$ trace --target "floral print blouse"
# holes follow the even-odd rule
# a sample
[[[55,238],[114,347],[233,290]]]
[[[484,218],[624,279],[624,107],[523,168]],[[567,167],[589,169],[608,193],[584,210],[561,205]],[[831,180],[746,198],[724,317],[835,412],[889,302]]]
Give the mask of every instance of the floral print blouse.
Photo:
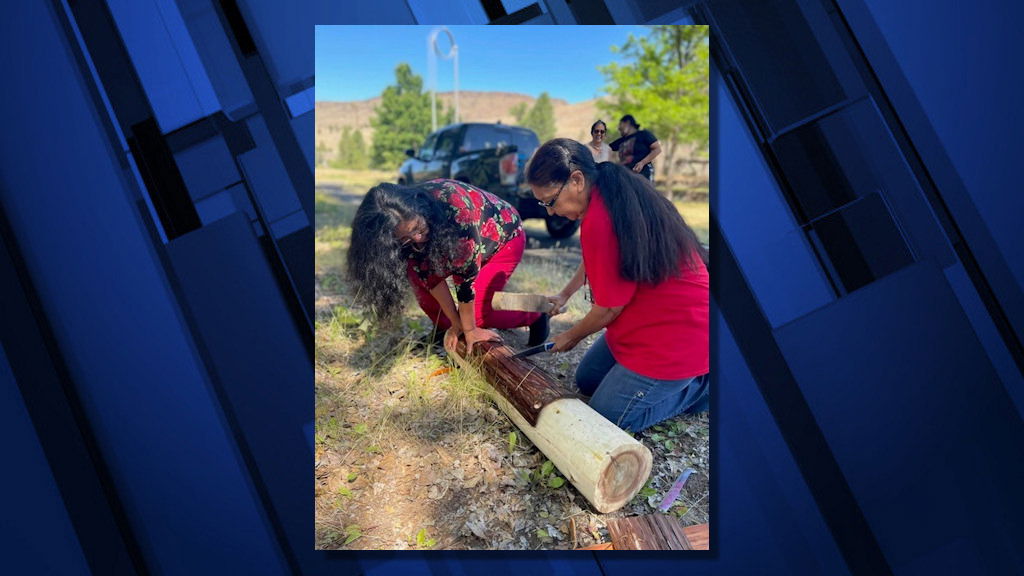
[[[471,185],[449,179],[435,179],[422,184],[436,198],[450,207],[450,224],[456,228],[459,239],[457,250],[451,256],[443,270],[433,270],[425,253],[413,253],[409,259],[410,266],[421,282],[429,288],[451,275],[456,288],[456,296],[459,302],[472,302],[475,297],[473,283],[482,266],[507,242],[522,232],[521,219],[518,213],[510,204],[490,193]]]

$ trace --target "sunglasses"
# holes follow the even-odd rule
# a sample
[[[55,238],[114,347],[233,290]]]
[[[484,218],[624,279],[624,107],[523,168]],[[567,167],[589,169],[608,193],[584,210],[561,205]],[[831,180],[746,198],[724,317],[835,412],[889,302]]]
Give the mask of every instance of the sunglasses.
[[[557,201],[560,195],[564,189],[569,180],[568,180],[562,184],[558,191],[551,200],[546,202],[537,200],[539,205],[545,208],[551,208]]]
[[[604,130],[595,130],[591,133],[594,134],[604,134],[607,132]]]

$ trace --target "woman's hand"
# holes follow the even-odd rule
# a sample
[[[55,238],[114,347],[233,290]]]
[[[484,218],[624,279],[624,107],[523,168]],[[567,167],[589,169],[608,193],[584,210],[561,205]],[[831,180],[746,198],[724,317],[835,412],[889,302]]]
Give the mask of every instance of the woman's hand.
[[[495,332],[484,328],[476,327],[471,330],[464,332],[467,348],[467,354],[472,353],[474,345],[478,342],[491,341],[499,342],[503,339]]]
[[[454,353],[458,341],[458,337],[464,333],[461,327],[453,324],[446,332],[444,336],[444,349],[450,354]]]
[[[568,299],[569,298],[561,294],[547,297],[548,302],[552,305],[548,315],[552,317],[563,312],[562,308],[566,305]]]
[[[579,343],[580,339],[572,336],[567,330],[549,339],[555,343],[550,352],[563,352],[571,350]]]
[[[643,162],[638,162],[638,163],[634,165],[632,171],[636,173],[640,173],[644,168],[647,164]]]

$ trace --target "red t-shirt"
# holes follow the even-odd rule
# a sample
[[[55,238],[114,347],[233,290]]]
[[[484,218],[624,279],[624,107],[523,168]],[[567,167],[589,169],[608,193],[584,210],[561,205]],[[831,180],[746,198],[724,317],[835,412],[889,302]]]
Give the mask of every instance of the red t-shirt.
[[[606,340],[616,361],[632,371],[647,377],[664,380],[684,379],[709,373],[709,278],[705,265],[697,258],[698,271],[691,270],[688,261],[681,264],[682,274],[656,285],[641,284],[624,279],[619,272],[620,255],[619,246],[608,210],[598,189],[593,187],[588,208],[582,221],[580,238],[586,273],[595,304],[608,308],[625,306],[619,316],[607,326]]]

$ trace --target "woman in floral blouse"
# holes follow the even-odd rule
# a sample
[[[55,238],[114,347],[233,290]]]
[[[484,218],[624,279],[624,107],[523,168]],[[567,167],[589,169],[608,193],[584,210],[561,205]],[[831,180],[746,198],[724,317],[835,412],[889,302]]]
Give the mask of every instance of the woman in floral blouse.
[[[484,190],[457,181],[437,179],[410,188],[383,183],[368,191],[355,216],[347,263],[349,279],[355,284],[357,300],[368,306],[379,320],[388,320],[401,312],[407,283],[411,284],[421,308],[444,335],[445,347],[451,349],[461,334],[469,346],[479,341],[500,340],[499,336],[488,328],[530,327],[530,344],[540,344],[547,336],[547,315],[512,311],[495,311],[491,305],[493,293],[502,289],[520,261],[525,247],[525,236],[519,215],[511,205]],[[454,299],[446,281],[449,276],[457,290]]]

